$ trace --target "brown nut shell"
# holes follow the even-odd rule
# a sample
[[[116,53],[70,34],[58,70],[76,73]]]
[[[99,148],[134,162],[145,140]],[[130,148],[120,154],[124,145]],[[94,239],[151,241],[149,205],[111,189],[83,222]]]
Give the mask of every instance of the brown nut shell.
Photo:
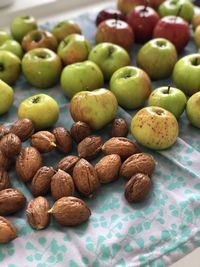
[[[0,141],[0,147],[1,151],[5,154],[5,156],[9,158],[12,157],[13,157],[20,153],[21,147],[21,139],[20,141],[19,137],[12,133],[8,133],[8,134],[2,137]]]
[[[111,154],[104,157],[95,165],[95,169],[97,173],[100,183],[108,183],[113,181],[117,179],[119,174],[119,170],[121,166],[121,159],[119,155],[115,154]]]
[[[49,211],[53,216],[56,221],[60,224],[66,226],[73,226],[78,225],[88,220],[91,214],[91,212],[84,201],[78,198],[74,197],[63,197],[55,202],[53,206]]]
[[[139,148],[138,147],[134,142],[127,138],[123,137],[114,137],[105,142],[102,148],[103,152],[108,155],[109,154],[118,154],[123,160],[134,154],[139,152]]]
[[[90,196],[99,188],[100,184],[98,176],[95,169],[92,164],[90,164],[87,160],[83,159],[80,159],[73,169],[73,178],[75,185],[77,189],[82,195],[86,196]]]
[[[59,161],[56,167],[57,170],[60,169],[70,174],[72,174],[73,170],[73,169],[76,164],[80,159],[79,157],[71,155],[65,157]]]
[[[141,201],[146,198],[149,193],[151,189],[151,180],[148,175],[142,174],[143,173],[139,173],[131,177],[131,179],[126,183],[125,188],[125,197],[127,201],[131,203]]]
[[[38,170],[38,169],[42,167],[42,159],[41,155],[37,149],[33,147],[27,147],[22,149],[16,160],[16,172],[17,174],[24,182],[28,182],[32,180],[35,174]]]
[[[13,240],[17,237],[17,233],[16,229],[10,221],[5,218],[0,216],[0,244],[3,244],[11,242]]]
[[[8,127],[4,125],[0,125],[0,139],[4,136],[8,134],[9,132],[10,134],[10,130],[9,127]]]
[[[37,230],[41,230],[47,227],[49,223],[50,219],[50,215],[48,212],[50,208],[49,202],[44,197],[40,196],[30,201],[27,207],[26,212],[27,220],[29,224],[32,228]]]
[[[120,169],[120,175],[125,177],[128,178],[138,173],[143,173],[151,176],[155,169],[156,163],[154,159],[150,154],[144,153],[138,153],[131,156],[124,161]]]
[[[26,199],[22,192],[16,189],[12,188],[8,188],[1,191],[0,192],[0,215],[9,215],[15,213],[24,208],[26,201]]]
[[[9,170],[11,163],[11,159],[5,156],[5,155],[1,150],[0,148],[0,170]]]
[[[3,170],[0,170],[0,191],[2,190],[10,187],[9,177],[7,172]]]
[[[118,118],[114,120],[112,124],[111,133],[111,137],[126,137],[128,133],[129,128],[127,122],[122,118]]]
[[[54,169],[51,167],[43,166],[37,171],[33,178],[31,185],[31,190],[32,194],[36,197],[37,196],[42,196],[46,195],[50,192],[51,184],[51,179],[52,177],[55,173]]]
[[[87,137],[91,135],[91,130],[90,126],[87,123],[79,121],[74,123],[73,124],[70,131],[72,137],[76,143],[79,143],[80,142]]]
[[[30,138],[31,136],[34,132],[34,126],[31,120],[24,118],[25,119],[21,119],[17,120],[12,126],[11,125],[10,132],[18,136],[22,142],[23,142]]]
[[[31,145],[37,149],[42,153],[46,153],[51,152],[54,148],[55,150],[56,144],[56,139],[54,135],[51,132],[47,131],[39,131],[32,135],[31,140]]]
[[[78,154],[79,157],[84,158],[89,160],[95,158],[101,150],[103,144],[103,140],[101,136],[89,136],[84,139],[79,143],[77,148]]]
[[[51,132],[54,134],[56,141],[56,147],[60,152],[65,153],[69,153],[72,149],[72,138],[69,131],[66,128],[62,127],[57,127]]]

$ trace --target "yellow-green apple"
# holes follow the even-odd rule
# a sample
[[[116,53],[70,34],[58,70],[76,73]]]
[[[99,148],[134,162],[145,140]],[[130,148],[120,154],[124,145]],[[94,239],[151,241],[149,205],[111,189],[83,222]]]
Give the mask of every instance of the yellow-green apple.
[[[0,46],[0,50],[5,50],[9,51],[13,53],[21,59],[23,56],[23,50],[20,44],[21,43],[16,42],[18,41],[13,40],[9,39],[11,40],[7,40],[1,45]]]
[[[109,80],[113,73],[118,69],[124,66],[125,66],[129,65],[131,60],[129,55],[125,49],[117,45],[110,43],[105,42],[97,45],[91,50],[88,59],[94,62],[99,66],[103,73],[105,80]]]
[[[22,40],[25,35],[29,32],[33,30],[37,29],[37,23],[34,17],[32,16],[28,16],[29,15],[25,16],[18,16],[13,19],[11,23],[10,30],[11,28],[11,33],[14,38],[15,39],[19,42],[21,43]]]
[[[110,82],[110,88],[111,90],[115,95],[120,106],[121,106],[128,109],[135,109],[141,107],[147,99],[149,95],[151,92],[151,81],[146,73],[142,70],[136,67],[131,66],[127,66],[119,69],[112,75]]]
[[[12,87],[11,87],[3,81],[1,79],[0,81],[0,115],[6,113],[9,109],[13,103],[14,99],[14,91],[13,91]]]
[[[135,138],[137,142],[144,146],[154,150],[161,150],[166,149],[170,147],[174,144],[176,140],[178,135],[179,129],[178,123],[174,115],[170,112],[160,107],[152,106],[150,107],[146,107],[138,111],[133,118],[131,124],[131,133]]]
[[[64,65],[68,65],[73,63],[80,62],[87,60],[89,53],[91,49],[91,45],[87,38],[86,39],[83,35],[77,34],[70,34],[70,35],[66,37],[63,41],[61,41],[58,47],[57,53],[62,60],[62,61]]]
[[[192,21],[192,25],[194,29],[198,26],[200,25],[200,12],[196,14],[194,14]]]
[[[149,97],[148,102],[148,106],[156,106],[161,107],[169,111],[174,114],[177,119],[181,116],[184,110],[186,105],[187,99],[184,93],[180,90],[176,88],[169,86],[163,86],[154,90]]]
[[[101,129],[102,128],[116,117],[118,106],[117,100],[114,94],[108,90],[103,88],[92,91],[93,92],[87,91],[83,91],[78,93],[71,99],[70,106],[70,112],[72,117],[74,121],[82,121],[88,124],[92,129],[97,130]]]
[[[192,95],[200,90],[200,54],[192,54],[184,57],[180,59],[179,60],[176,64],[173,71],[173,79],[177,88],[181,89],[184,93],[190,96]]]
[[[21,102],[18,109],[18,115],[19,119],[27,118],[31,120],[33,123],[36,130],[46,129],[54,125],[58,119],[59,115],[59,108],[57,103],[53,98],[48,95],[44,94],[38,94],[29,97]]]
[[[117,3],[117,7],[122,13],[127,14],[134,8],[135,8],[135,6],[141,5],[145,5],[149,2],[146,2],[149,0],[118,0]]]
[[[187,44],[189,42],[190,36],[190,30],[189,25],[185,20],[180,17],[174,16],[167,16],[165,17],[164,17],[159,21],[154,29],[153,36],[155,38],[159,38],[159,37],[168,39],[170,41],[174,44],[178,52],[179,52],[184,49],[184,48]]]
[[[157,8],[166,0],[148,0],[149,5],[153,8],[155,9],[159,9]]]
[[[74,33],[81,34],[81,30],[79,26],[75,21],[71,20],[64,20],[55,25],[52,30],[52,34],[54,35],[58,42],[60,42],[66,38],[69,35]]]
[[[194,35],[195,45],[196,43],[197,48],[200,48],[200,25],[196,27]]]
[[[139,43],[144,43],[148,41],[152,38],[153,30],[160,18],[156,11],[152,8],[147,6],[136,6],[133,10],[128,13],[127,17],[127,21],[133,30],[135,37],[135,41]]]
[[[131,27],[129,26],[127,22],[121,20],[109,19],[100,23],[98,26],[95,37],[96,43],[109,42],[116,44],[126,49],[126,50],[130,50],[133,45],[134,41],[134,34]]]
[[[172,72],[172,71],[177,60],[177,52],[175,47],[171,42],[166,39],[162,38],[156,38],[151,40],[142,46],[139,51],[137,55],[137,65],[145,71],[147,72],[151,79],[155,80],[159,79],[163,79],[169,77]]]
[[[58,44],[56,39],[53,34],[47,31],[40,30],[36,29],[37,30],[34,30],[25,35],[22,41],[22,46],[25,51],[27,51],[31,50],[35,48],[46,48],[56,51]]]
[[[2,80],[10,85],[14,84],[17,80],[20,74],[21,70],[21,62],[19,58],[14,54],[11,52],[5,50],[1,50],[3,51],[0,51],[0,79],[2,79]]]
[[[5,41],[10,40],[12,39],[9,33],[5,31],[1,30],[0,31],[0,45],[2,45]]]
[[[61,72],[62,66],[61,61],[57,54],[51,50],[46,48],[36,48],[27,52],[24,56],[22,60],[22,69],[25,76],[28,81],[34,86],[42,88],[48,88],[52,86],[59,80]]]
[[[188,119],[192,125],[198,128],[200,128],[200,92],[196,92],[198,93],[193,94],[189,99],[186,106],[186,115]]]
[[[84,90],[88,90],[89,91],[100,88],[103,86],[104,82],[104,78],[102,73],[99,67],[93,62],[88,60],[83,62],[71,64],[65,67],[62,72],[61,77],[60,83],[64,93],[67,97],[71,98],[77,93]]]
[[[158,11],[160,16],[163,17],[170,15],[174,15],[175,16],[177,15],[181,17],[185,20],[189,22],[191,22],[192,19],[194,14],[194,6],[190,0],[166,0],[159,6]]]
[[[114,19],[126,21],[126,16],[120,11],[116,9],[108,8],[106,9],[104,9],[99,12],[96,18],[96,23],[97,27],[102,21],[109,19]]]

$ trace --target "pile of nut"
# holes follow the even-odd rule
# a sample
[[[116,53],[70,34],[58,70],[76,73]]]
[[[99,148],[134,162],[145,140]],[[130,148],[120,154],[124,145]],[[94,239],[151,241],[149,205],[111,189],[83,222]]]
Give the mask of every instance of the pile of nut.
[[[6,216],[17,212],[25,207],[26,203],[26,199],[23,193],[17,189],[10,187],[8,171],[11,165],[16,161],[16,174],[23,182],[30,186],[31,193],[35,197],[27,204],[26,211],[27,220],[31,227],[38,230],[43,229],[48,226],[51,215],[60,224],[66,226],[71,226],[80,224],[87,220],[91,214],[90,210],[84,201],[74,196],[75,188],[80,196],[91,197],[97,190],[101,184],[109,183],[115,180],[120,176],[125,177],[128,181],[125,186],[125,191],[124,195],[128,202],[135,202],[143,200],[148,194],[151,188],[151,181],[150,177],[155,169],[155,161],[151,155],[145,153],[141,153],[137,145],[126,137],[128,133],[128,125],[124,119],[120,118],[113,121],[111,132],[111,138],[104,143],[101,136],[92,135],[90,127],[85,122],[75,122],[71,127],[70,131],[63,127],[54,128],[52,132],[48,131],[39,131],[34,133],[34,127],[32,122],[27,119],[18,120],[9,128],[3,125],[0,126],[0,216]],[[0,217],[0,243],[6,243],[16,238],[17,233],[15,228],[10,221],[3,217]],[[66,155],[63,159],[58,162],[56,167],[43,166],[42,153],[47,153],[55,149]],[[105,155],[93,166],[89,161],[95,158],[100,152],[101,150]],[[51,208],[48,201],[44,196],[50,193],[55,202]],[[73,155],[69,155],[72,149],[73,140],[77,145],[77,156]],[[30,145],[22,148],[22,143],[30,138]]]

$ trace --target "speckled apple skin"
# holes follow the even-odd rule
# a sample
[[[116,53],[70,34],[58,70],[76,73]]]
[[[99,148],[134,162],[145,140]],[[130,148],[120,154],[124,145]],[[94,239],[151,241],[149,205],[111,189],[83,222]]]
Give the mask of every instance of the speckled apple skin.
[[[136,141],[144,146],[154,150],[163,150],[168,148],[172,146],[175,142],[178,135],[179,130],[178,123],[174,115],[166,110],[162,108],[154,107],[146,107],[137,112],[133,118],[131,124],[131,134],[135,137]],[[157,109],[161,115],[156,113]]]

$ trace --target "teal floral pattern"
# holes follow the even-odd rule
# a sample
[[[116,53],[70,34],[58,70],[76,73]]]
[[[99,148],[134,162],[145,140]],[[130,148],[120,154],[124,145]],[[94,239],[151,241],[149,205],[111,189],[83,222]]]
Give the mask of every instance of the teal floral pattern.
[[[17,267],[46,267],[55,266],[82,267],[86,266],[93,267],[115,266],[122,267],[141,267],[139,266],[162,267],[167,266],[200,245],[200,169],[199,165],[200,159],[200,130],[191,127],[184,114],[180,120],[180,131],[178,140],[172,148],[161,152],[153,152],[143,148],[143,150],[152,153],[157,162],[156,170],[152,178],[153,188],[149,197],[143,203],[130,205],[125,201],[123,193],[125,181],[121,177],[115,182],[102,187],[92,199],[85,199],[92,212],[92,216],[89,221],[77,227],[62,227],[52,220],[51,225],[45,230],[36,232],[28,225],[23,211],[10,218],[16,226],[18,233],[18,238],[12,243],[5,245],[0,245],[0,266]],[[69,113],[69,101],[64,97],[59,85],[47,90],[33,88],[22,76],[15,86],[15,101],[11,110],[5,115],[0,117],[0,123],[11,123],[17,119],[17,107],[21,101],[31,95],[41,92],[49,94],[56,99],[60,107],[60,117],[57,124],[70,128],[73,121]],[[95,14],[84,14],[75,19],[80,25],[84,34],[89,38],[94,46],[95,25],[94,24]],[[29,201],[32,197],[28,188],[18,180],[13,170],[11,176],[12,185],[23,191]],[[55,166],[57,162],[62,156],[55,152],[44,156],[44,164]],[[120,108],[117,115],[127,119],[129,123],[136,111],[126,111]],[[171,83],[169,79],[153,83],[153,88]],[[44,29],[51,29],[57,20],[40,26]],[[184,53],[188,54],[194,51],[194,46],[191,42]],[[132,51],[133,63],[138,48],[137,44]],[[100,132],[107,139],[107,129]]]

